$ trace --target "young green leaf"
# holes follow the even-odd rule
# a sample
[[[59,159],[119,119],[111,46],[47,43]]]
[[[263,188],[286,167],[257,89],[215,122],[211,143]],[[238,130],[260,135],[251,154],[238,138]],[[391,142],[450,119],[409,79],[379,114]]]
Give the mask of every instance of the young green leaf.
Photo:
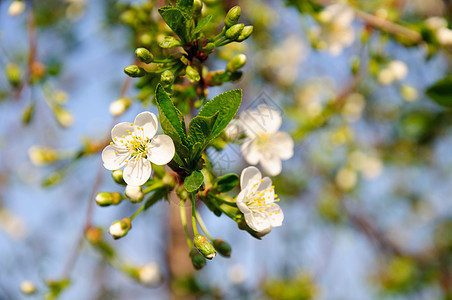
[[[173,32],[177,34],[184,44],[191,42],[191,36],[194,29],[194,22],[190,15],[186,13],[182,10],[178,8],[170,6],[166,6],[158,9],[159,13],[167,24],[173,31]]]
[[[187,14],[189,14],[190,15],[192,11],[193,5],[194,0],[177,0],[177,2],[176,7]]]
[[[155,96],[157,104],[159,111],[159,116],[161,125],[164,133],[171,137],[174,143],[176,150],[177,154],[183,159],[188,157],[189,153],[188,148],[187,138],[184,119],[181,113],[174,105],[171,99],[162,86],[158,83],[156,90]]]
[[[198,142],[205,146],[210,140],[210,136],[212,132],[213,127],[217,119],[219,111],[212,116],[207,117],[201,116],[197,116],[190,121],[188,130],[190,139],[194,143]]]
[[[211,117],[218,113],[218,116],[213,126],[212,131],[210,135],[209,142],[219,135],[226,127],[236,114],[241,102],[242,96],[241,90],[232,90],[221,94],[217,96],[204,105],[204,106],[197,116]]]
[[[447,107],[452,107],[452,76],[448,76],[438,81],[434,84],[428,88],[427,88],[425,93],[433,100],[440,105]]]
[[[202,184],[204,180],[204,176],[203,176],[202,172],[195,170],[197,171],[193,171],[189,176],[185,178],[184,182],[184,186],[187,191],[189,192],[193,192],[197,190]]]
[[[200,32],[210,21],[212,17],[213,16],[209,15],[208,16],[200,20],[194,30],[194,32],[195,34]]]
[[[227,174],[217,179],[216,182],[217,190],[220,192],[227,192],[231,190],[238,185],[239,181],[239,177],[235,174]]]

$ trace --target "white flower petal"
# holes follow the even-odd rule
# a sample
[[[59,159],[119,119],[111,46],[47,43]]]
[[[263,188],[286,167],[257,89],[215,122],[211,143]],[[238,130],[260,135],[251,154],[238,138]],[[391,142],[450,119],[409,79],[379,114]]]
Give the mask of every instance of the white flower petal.
[[[259,232],[266,231],[271,228],[271,225],[266,213],[252,212],[251,212],[244,215],[245,216],[245,220],[249,227],[255,231]]]
[[[165,135],[156,135],[152,140],[150,144],[150,148],[148,152],[148,159],[153,163],[158,165],[162,165],[166,164],[171,161],[175,154],[175,149],[174,144],[172,140],[169,136]]]
[[[264,193],[263,197],[265,201],[266,204],[270,204],[274,202],[275,196],[275,192],[273,188],[272,187],[272,180],[268,177],[264,177],[259,186],[257,190],[260,191],[262,191]]]
[[[111,136],[113,141],[115,144],[120,145],[120,141],[126,138],[129,134],[129,131],[131,134],[134,130],[134,127],[129,123],[125,122],[121,122],[114,126],[111,132]]]
[[[269,140],[273,147],[273,153],[278,155],[281,159],[286,160],[292,157],[293,153],[294,143],[290,135],[285,132],[277,132],[276,134],[272,136]]]
[[[260,122],[263,127],[266,134],[276,133],[280,127],[282,123],[282,118],[279,112],[275,109],[274,109],[267,105],[263,104],[258,106],[258,110],[260,117]]]
[[[140,186],[144,184],[150,177],[152,169],[149,160],[142,158],[140,158],[135,161],[132,160],[128,162],[124,170],[123,177],[125,182],[129,185],[136,186]]]
[[[245,205],[246,198],[249,193],[249,190],[247,189],[243,189],[239,194],[236,199],[236,202],[237,206],[242,213],[245,214],[250,212],[250,210],[246,204]]]
[[[281,226],[284,218],[284,215],[280,207],[276,204],[272,204],[272,205],[267,211],[268,215],[268,219],[272,227],[276,227]]]
[[[124,166],[126,160],[131,156],[125,148],[123,149],[114,145],[110,145],[106,147],[105,147],[103,151],[102,152],[102,157],[103,163],[105,168],[109,170],[115,170],[120,168]]]
[[[251,139],[246,139],[242,145],[241,147],[241,151],[244,158],[249,164],[257,164],[261,158],[261,154],[257,145],[257,140]]]
[[[260,181],[262,177],[261,172],[255,167],[251,166],[246,168],[242,171],[240,181],[241,189],[243,190],[247,189],[249,190],[256,183],[260,182]]]
[[[272,154],[264,157],[260,160],[260,164],[263,168],[264,172],[271,176],[275,176],[281,173],[282,167],[281,159],[276,155]]]
[[[156,133],[158,128],[158,122],[157,117],[153,113],[145,111],[137,115],[134,122],[135,130],[135,132],[139,131],[143,132],[145,138],[149,139],[153,137]],[[137,127],[143,128],[143,130],[139,130]]]

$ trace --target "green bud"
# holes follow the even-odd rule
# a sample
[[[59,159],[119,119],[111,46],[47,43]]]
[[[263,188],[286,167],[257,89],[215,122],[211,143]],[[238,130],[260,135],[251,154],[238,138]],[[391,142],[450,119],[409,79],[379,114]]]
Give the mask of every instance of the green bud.
[[[125,11],[120,15],[120,20],[125,24],[131,26],[135,26],[136,24],[136,15],[134,11],[130,9]]]
[[[7,79],[12,86],[17,87],[20,85],[21,77],[21,70],[19,66],[17,64],[13,63],[10,63],[6,65],[5,70],[5,74]]]
[[[174,82],[175,78],[174,73],[169,70],[165,70],[161,75],[160,82],[165,86],[170,85]]]
[[[193,248],[190,252],[189,255],[191,259],[193,267],[197,270],[199,270],[203,268],[206,264],[206,260],[202,254],[196,249]]]
[[[213,245],[220,255],[224,256],[225,257],[230,257],[231,251],[231,247],[228,243],[223,240],[219,238],[213,241]]]
[[[237,24],[230,27],[230,28],[226,30],[225,35],[227,39],[234,41],[238,39],[242,32],[245,26],[243,25],[245,24]]]
[[[130,65],[124,68],[125,75],[126,74],[131,77],[142,77],[146,74],[145,70],[141,68],[136,65]]]
[[[236,24],[237,24],[241,14],[241,8],[238,6],[233,6],[228,12],[225,18],[224,23],[226,27],[227,28],[228,28]]]
[[[162,48],[171,48],[178,47],[182,46],[182,45],[181,41],[174,37],[170,36],[166,36],[163,42],[159,43],[159,46]]]
[[[205,52],[209,52],[208,53],[212,52],[215,48],[215,44],[213,43],[209,43],[205,46],[204,50],[205,48]]]
[[[53,108],[53,112],[56,119],[59,125],[63,127],[68,127],[72,125],[74,121],[74,119],[73,115],[69,111],[64,108],[60,106],[56,106]]]
[[[193,244],[204,257],[210,260],[216,256],[216,251],[215,249],[205,236],[198,234],[194,236],[193,243]]]
[[[109,229],[109,233],[111,234],[114,239],[118,239],[126,235],[131,228],[131,222],[129,218],[128,218],[121,219],[123,220],[113,222]]]
[[[202,104],[203,103],[199,100],[196,100],[194,103],[194,108],[197,109],[201,108]]]
[[[201,1],[202,0],[194,0],[193,5],[193,16],[195,19],[200,18],[203,5]]]
[[[36,103],[32,102],[28,104],[27,104],[25,108],[23,109],[22,114],[22,123],[26,125],[30,123],[32,119],[34,112],[35,108],[35,104]]]
[[[186,69],[186,77],[192,82],[198,81],[200,80],[200,76],[197,70],[190,66],[187,66]]]
[[[240,80],[243,74],[241,71],[237,71],[232,73],[231,73],[229,77],[229,80],[232,81],[236,81]]]
[[[95,200],[97,204],[97,205],[102,206],[116,205],[120,203],[123,199],[122,195],[120,193],[116,192],[111,193],[109,192],[99,192],[96,196]]]
[[[142,62],[148,64],[152,62],[154,58],[152,53],[148,50],[145,48],[137,48],[135,52],[136,57]]]
[[[236,41],[239,42],[241,42],[245,40],[252,34],[253,30],[253,26],[245,26]]]
[[[239,54],[235,56],[227,63],[226,70],[226,71],[233,72],[237,71],[238,70],[244,66],[246,62],[246,55],[242,54]]]

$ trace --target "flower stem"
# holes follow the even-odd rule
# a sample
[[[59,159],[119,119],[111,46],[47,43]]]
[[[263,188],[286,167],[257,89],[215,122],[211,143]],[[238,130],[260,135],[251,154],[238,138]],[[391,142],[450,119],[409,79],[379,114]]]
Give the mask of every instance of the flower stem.
[[[211,42],[215,42],[219,39],[224,36],[225,30],[225,28],[223,28],[221,32],[211,40],[209,41]]]
[[[209,192],[209,196],[213,198],[219,202],[226,205],[234,207],[237,207],[237,204],[236,203],[225,200],[210,193]]]
[[[130,218],[130,222],[131,221],[142,212],[145,210],[146,205],[141,206]]]
[[[185,207],[185,202],[184,200],[180,200],[180,214],[181,222],[184,228],[184,230],[186,237],[187,243],[190,250],[191,250],[193,246],[192,247],[191,239],[189,235],[187,224],[186,214]]]
[[[196,216],[195,199],[195,193],[191,193],[192,211],[192,225],[194,234],[197,235],[198,233],[197,227],[196,225],[196,221],[195,214]]]
[[[197,220],[201,228],[209,240],[213,241],[213,239],[206,227],[205,224],[202,219],[201,216],[197,210],[195,213],[195,215]]]

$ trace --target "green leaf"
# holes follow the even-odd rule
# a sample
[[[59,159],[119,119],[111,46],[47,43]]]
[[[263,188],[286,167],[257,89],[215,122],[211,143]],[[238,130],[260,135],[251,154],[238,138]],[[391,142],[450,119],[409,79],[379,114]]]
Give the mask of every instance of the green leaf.
[[[198,71],[192,67],[191,66],[187,66],[186,69],[186,75],[187,79],[188,79],[192,82],[198,81],[200,80],[200,76]]]
[[[220,192],[227,192],[231,190],[238,185],[239,181],[239,177],[235,174],[230,173],[232,174],[227,174],[221,177],[216,180],[217,190]]]
[[[188,157],[189,155],[186,131],[183,116],[180,112],[174,105],[171,99],[162,86],[158,83],[155,96],[157,104],[159,111],[159,116],[161,125],[164,133],[171,137],[174,143],[176,150],[177,154],[183,159]]]
[[[191,15],[192,11],[193,5],[194,0],[177,0],[177,2],[176,7],[187,14]]]
[[[166,6],[158,9],[159,13],[167,24],[173,31],[173,32],[177,34],[184,44],[185,44],[191,41],[191,35],[194,29],[194,22],[190,15],[186,13],[181,9],[170,6]]]
[[[194,32],[195,34],[201,31],[210,21],[212,17],[213,16],[209,15],[208,16],[200,20],[197,25],[195,29],[194,28]]]
[[[217,96],[211,100],[206,104],[204,106],[197,116],[211,117],[218,113],[215,124],[213,126],[212,131],[210,135],[209,142],[219,135],[226,127],[236,114],[241,102],[242,96],[241,90],[232,90],[221,94]]]
[[[425,93],[433,100],[440,105],[447,107],[452,107],[452,76],[447,76],[426,89]]]
[[[197,171],[193,171],[189,176],[185,178],[184,182],[184,186],[187,191],[189,192],[193,192],[197,190],[202,184],[204,180],[204,176],[203,176],[202,172],[195,170]]]
[[[197,116],[190,121],[189,126],[189,130],[188,128],[190,140],[194,143],[198,142],[205,146],[210,140],[211,133],[218,116],[220,112],[217,112],[212,116],[207,117],[203,116]]]

